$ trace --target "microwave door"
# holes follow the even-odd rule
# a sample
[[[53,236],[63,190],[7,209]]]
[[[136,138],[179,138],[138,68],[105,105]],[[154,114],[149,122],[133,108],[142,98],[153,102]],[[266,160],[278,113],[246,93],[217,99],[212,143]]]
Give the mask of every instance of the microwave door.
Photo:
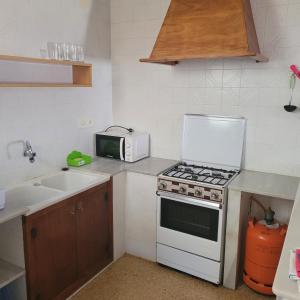
[[[119,137],[102,135],[98,135],[96,138],[96,155],[101,157],[105,157],[117,159],[124,160],[124,138]]]

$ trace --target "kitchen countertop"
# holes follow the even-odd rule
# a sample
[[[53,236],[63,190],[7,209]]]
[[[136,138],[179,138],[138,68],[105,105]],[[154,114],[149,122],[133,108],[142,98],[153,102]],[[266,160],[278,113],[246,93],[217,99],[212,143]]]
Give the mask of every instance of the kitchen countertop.
[[[294,201],[298,187],[300,178],[291,176],[279,175],[270,173],[266,173],[254,171],[243,170],[229,185],[228,188],[234,190],[251,193],[280,198]]]
[[[151,157],[143,159],[139,161],[132,163],[124,162],[117,160],[107,158],[97,157],[92,164],[86,166],[80,167],[80,170],[93,172],[97,172],[106,173],[113,176],[123,171],[128,171],[147,175],[156,176],[165,170],[177,163],[178,161],[160,158]]]
[[[289,299],[298,300],[300,299],[300,294],[298,290],[296,281],[293,281],[288,278],[289,264],[290,254],[290,250],[297,248],[300,248],[300,236],[299,232],[300,224],[300,186],[299,186],[296,197],[288,227],[288,229],[280,259],[275,278],[273,285],[273,291],[276,295],[289,300]]]
[[[117,174],[123,171],[127,171],[149,175],[156,176],[166,169],[177,163],[176,161],[172,160],[157,158],[150,157],[139,161],[134,163],[126,163],[116,160],[104,158],[98,158],[91,164],[83,167],[77,168],[71,168],[75,171],[86,173],[103,173],[112,176]],[[17,200],[11,199],[6,202],[5,209],[0,211],[0,224],[8,221],[12,219],[20,216],[29,214],[62,200],[77,193],[64,193],[54,201],[44,201],[44,205],[38,205],[30,207],[21,202]],[[31,181],[39,181],[39,178],[36,178],[18,186],[22,186],[30,184]],[[84,189],[78,191],[78,193],[82,192]]]

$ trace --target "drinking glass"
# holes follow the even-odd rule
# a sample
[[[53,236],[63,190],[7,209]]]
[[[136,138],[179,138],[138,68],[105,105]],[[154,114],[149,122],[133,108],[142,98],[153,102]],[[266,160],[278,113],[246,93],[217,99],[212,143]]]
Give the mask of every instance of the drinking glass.
[[[84,50],[82,46],[81,45],[77,45],[76,49],[76,53],[77,61],[79,61],[83,62],[84,60]]]
[[[61,43],[62,51],[62,60],[68,60],[68,47],[67,43]]]
[[[69,59],[73,61],[76,61],[77,58],[75,57],[77,57],[76,52],[76,45],[74,44],[70,44],[69,47]]]
[[[48,55],[49,59],[53,59],[57,60],[58,58],[58,43],[53,42],[49,42],[47,43],[47,47]]]
[[[67,60],[72,60],[71,45],[70,43],[66,43],[65,46],[65,50],[64,48],[65,52],[64,59]]]
[[[65,60],[65,43],[58,43],[58,53],[57,57],[58,55],[58,60]]]

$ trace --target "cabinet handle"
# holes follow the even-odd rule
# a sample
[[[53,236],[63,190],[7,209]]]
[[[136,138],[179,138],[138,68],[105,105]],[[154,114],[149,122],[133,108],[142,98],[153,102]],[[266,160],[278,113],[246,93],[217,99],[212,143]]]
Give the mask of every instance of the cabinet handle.
[[[83,211],[83,207],[82,202],[79,202],[77,206],[77,210],[79,211]]]
[[[37,228],[33,227],[31,230],[31,236],[33,239],[37,237],[38,232]]]
[[[75,215],[75,208],[71,209],[70,213],[71,215]]]
[[[109,200],[108,194],[107,190],[105,193],[104,191],[104,200],[107,201]]]

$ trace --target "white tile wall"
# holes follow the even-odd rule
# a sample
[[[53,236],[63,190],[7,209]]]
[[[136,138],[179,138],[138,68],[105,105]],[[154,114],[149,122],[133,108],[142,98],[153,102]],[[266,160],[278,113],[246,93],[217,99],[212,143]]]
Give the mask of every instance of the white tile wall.
[[[6,186],[44,173],[64,165],[67,153],[74,149],[93,154],[93,133],[100,130],[111,124],[112,117],[111,90],[110,33],[110,5],[109,0],[54,0],[50,1],[28,0],[23,1],[15,0],[0,0],[0,54],[40,56],[40,49],[45,49],[47,41],[65,41],[84,44],[87,54],[87,60],[93,63],[94,73],[94,88],[56,88],[0,89],[0,186]],[[22,145],[12,146],[12,158],[8,160],[7,151],[7,146],[10,141],[29,138],[37,155],[37,163],[30,164],[28,159],[22,157]],[[92,128],[84,129],[78,129],[78,120],[82,117],[91,118],[96,122]]]
[[[248,59],[228,59],[184,62],[174,67],[139,63],[138,59],[149,56],[169,4],[169,0],[111,0],[113,84],[113,110],[114,122],[133,127],[139,130],[150,131],[152,139],[151,149],[154,156],[178,159],[180,155],[180,145],[182,117],[184,113],[207,113],[240,116],[245,116],[248,120],[245,168],[300,176],[300,112],[289,114],[282,109],[289,99],[288,80],[289,64],[300,64],[300,0],[252,0],[255,22],[262,52],[270,58],[270,62],[258,64]],[[300,80],[296,86],[294,97],[296,105],[300,106]]]

